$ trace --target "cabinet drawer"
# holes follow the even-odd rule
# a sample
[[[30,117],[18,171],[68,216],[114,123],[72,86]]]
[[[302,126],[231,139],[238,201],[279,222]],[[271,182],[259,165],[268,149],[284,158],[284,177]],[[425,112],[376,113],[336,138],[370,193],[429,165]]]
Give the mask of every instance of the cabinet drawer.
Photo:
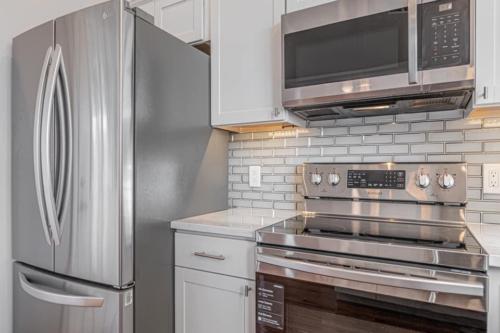
[[[238,277],[255,280],[255,243],[250,241],[221,238],[180,233],[175,233],[175,265],[195,269]]]

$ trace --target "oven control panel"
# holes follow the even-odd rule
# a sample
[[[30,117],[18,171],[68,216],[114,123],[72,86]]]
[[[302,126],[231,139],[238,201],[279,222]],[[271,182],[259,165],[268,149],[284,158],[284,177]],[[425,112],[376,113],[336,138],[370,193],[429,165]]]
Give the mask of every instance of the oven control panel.
[[[400,164],[392,163],[374,164],[370,163],[362,164],[338,164],[321,163],[317,164],[304,164],[304,197],[309,198],[335,198],[408,201],[421,202],[431,202],[461,204],[466,203],[467,193],[467,166],[463,163],[404,163]]]
[[[406,170],[348,170],[347,183],[347,188],[364,188],[393,189],[405,189],[406,185]]]

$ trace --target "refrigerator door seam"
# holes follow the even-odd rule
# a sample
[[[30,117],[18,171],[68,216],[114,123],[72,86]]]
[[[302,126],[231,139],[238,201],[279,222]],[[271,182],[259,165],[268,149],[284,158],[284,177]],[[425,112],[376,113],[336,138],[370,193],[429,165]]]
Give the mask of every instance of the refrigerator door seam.
[[[58,111],[60,119],[60,123],[59,130],[60,130],[59,139],[61,143],[61,154],[60,158],[61,170],[56,195],[56,203],[58,218],[59,221],[63,221],[68,207],[71,185],[73,153],[73,134],[72,117],[71,104],[67,74],[63,55],[61,51],[61,56],[59,70],[59,74],[56,85],[58,101]],[[64,226],[62,222],[59,226],[59,232],[58,237],[61,239]]]

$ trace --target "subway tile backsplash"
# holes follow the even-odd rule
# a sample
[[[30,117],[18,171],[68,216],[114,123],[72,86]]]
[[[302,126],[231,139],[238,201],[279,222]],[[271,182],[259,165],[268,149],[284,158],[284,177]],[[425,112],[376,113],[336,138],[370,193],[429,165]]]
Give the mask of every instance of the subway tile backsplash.
[[[308,162],[454,162],[467,162],[469,175],[468,182],[468,197],[467,218],[469,222],[500,223],[500,196],[482,194],[482,163],[500,163],[500,118],[471,118],[463,119],[463,112],[459,110],[440,112],[410,114],[324,121],[311,124],[311,128],[258,133],[232,134],[229,146],[229,206],[234,207],[245,207],[287,209],[301,209],[302,193],[301,163]],[[248,185],[248,169],[250,165],[262,165],[262,187],[252,188]]]

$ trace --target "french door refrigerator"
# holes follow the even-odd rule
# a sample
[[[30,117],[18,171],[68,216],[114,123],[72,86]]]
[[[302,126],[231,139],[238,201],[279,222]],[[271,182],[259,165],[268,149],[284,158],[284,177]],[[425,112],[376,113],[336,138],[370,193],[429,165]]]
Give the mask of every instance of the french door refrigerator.
[[[227,133],[210,128],[209,109],[209,57],[157,28],[143,14],[127,9],[121,0],[113,0],[65,16],[37,27],[15,38],[13,42],[12,190],[14,280],[14,333],[170,333],[174,330],[173,239],[169,221],[187,216],[225,209],[227,205]]]

